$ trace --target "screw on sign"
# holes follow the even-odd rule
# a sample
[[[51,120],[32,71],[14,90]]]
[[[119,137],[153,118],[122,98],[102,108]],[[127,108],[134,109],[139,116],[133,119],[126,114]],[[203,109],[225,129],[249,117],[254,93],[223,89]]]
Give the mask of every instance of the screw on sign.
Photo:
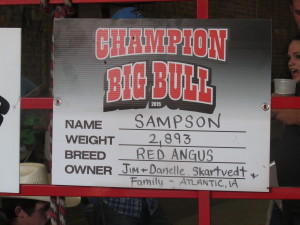
[[[4,117],[2,116],[8,113],[6,112],[8,112],[10,108],[10,104],[9,103],[6,99],[1,96],[0,97],[0,125],[1,127]]]

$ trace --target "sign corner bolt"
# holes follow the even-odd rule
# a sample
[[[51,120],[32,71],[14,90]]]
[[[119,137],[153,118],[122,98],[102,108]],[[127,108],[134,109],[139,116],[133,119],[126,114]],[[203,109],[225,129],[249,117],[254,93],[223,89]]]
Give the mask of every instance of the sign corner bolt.
[[[55,98],[54,102],[56,106],[58,106],[62,104],[62,100],[59,98]]]
[[[262,104],[262,108],[264,111],[268,111],[270,109],[270,105],[268,103],[264,103]]]

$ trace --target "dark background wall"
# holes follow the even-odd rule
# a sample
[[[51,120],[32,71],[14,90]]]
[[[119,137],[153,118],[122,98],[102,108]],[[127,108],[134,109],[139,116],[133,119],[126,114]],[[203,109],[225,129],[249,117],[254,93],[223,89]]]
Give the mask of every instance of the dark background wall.
[[[285,77],[289,73],[287,69],[287,46],[291,38],[295,35],[297,31],[296,26],[290,12],[289,4],[289,0],[254,0],[250,1],[236,0],[209,0],[209,18],[242,18],[265,19],[272,19],[272,73],[273,77]]]
[[[39,5],[11,5],[7,6],[0,6],[0,27],[22,27],[22,60],[21,67],[22,75],[26,76],[36,83],[45,87],[45,91],[41,95],[49,96],[48,90],[50,78],[51,44],[52,23],[53,17],[49,14],[42,12]],[[253,0],[249,1],[241,0],[209,0],[209,19],[217,18],[254,19],[271,19],[273,32],[272,43],[272,77],[285,77],[288,73],[287,68],[286,51],[289,40],[294,36],[297,31],[289,10],[289,0]],[[196,18],[196,1],[180,1],[178,2],[165,2],[137,3],[135,4],[143,13],[147,18]],[[121,7],[128,6],[128,4],[112,3],[101,3],[97,4],[78,4],[74,5],[76,12],[75,17],[80,18],[109,18],[115,11]]]

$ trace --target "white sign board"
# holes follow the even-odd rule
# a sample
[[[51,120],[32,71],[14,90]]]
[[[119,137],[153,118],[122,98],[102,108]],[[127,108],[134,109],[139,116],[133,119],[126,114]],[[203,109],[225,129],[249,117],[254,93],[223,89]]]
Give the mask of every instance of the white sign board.
[[[20,79],[21,45],[21,28],[0,28],[0,75],[1,79],[0,86],[0,140],[1,146],[0,169],[0,177],[1,181],[0,186],[0,192],[17,193],[19,192],[19,172],[20,132]]]
[[[268,191],[269,169],[270,110],[261,106],[270,104],[271,66],[271,22],[264,20],[151,20],[68,19],[55,21],[54,38],[54,92],[53,149],[53,184],[62,185],[103,186],[137,188],[249,191]]]

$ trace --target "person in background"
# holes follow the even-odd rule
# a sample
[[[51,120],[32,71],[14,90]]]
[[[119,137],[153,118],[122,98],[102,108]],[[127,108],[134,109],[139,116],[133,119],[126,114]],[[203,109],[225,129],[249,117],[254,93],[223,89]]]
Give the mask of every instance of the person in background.
[[[43,162],[44,160],[43,152],[41,151],[44,144],[45,131],[47,128],[46,124],[48,123],[48,115],[40,110],[22,109],[21,114],[21,119],[20,142],[20,161],[24,162],[28,161]],[[42,87],[34,84],[31,80],[24,76],[21,76],[21,97],[37,97],[41,93]]]
[[[22,97],[25,96],[37,88],[37,86],[31,81],[27,78],[22,76],[21,79],[21,95]]]
[[[84,198],[83,203],[87,219],[91,225],[159,225],[170,225],[172,224],[169,220],[166,214],[160,205],[158,199],[154,198],[131,198],[127,197],[123,198],[108,197],[102,198],[92,197]],[[112,17],[114,19],[130,19],[145,18],[135,7],[126,7],[118,10]]]
[[[277,120],[281,121],[284,125],[284,128],[280,143],[278,152],[275,159],[276,163],[277,175],[279,186],[284,187],[300,187],[300,117],[300,109],[273,109],[272,112]],[[292,78],[297,81],[296,96],[300,96],[300,89],[299,85],[300,77],[300,35],[298,35],[289,43],[288,54],[288,65]],[[300,225],[300,200],[282,200],[282,220],[280,224],[285,225]],[[273,96],[281,96],[276,94]]]
[[[297,152],[299,149],[299,141],[297,146],[293,146],[289,150],[289,146],[296,141],[295,140],[289,144],[287,136],[294,126],[294,132],[299,125],[300,115],[300,109],[273,109],[272,113],[278,121],[281,121],[285,127],[281,140],[278,152],[275,159],[276,165],[277,175],[277,179],[280,186],[297,186],[297,178],[293,181],[292,181],[297,175],[293,172],[285,178],[282,176],[286,176],[284,174],[291,170],[292,167],[297,168],[292,164],[298,163],[299,158]],[[297,215],[300,209],[295,211],[296,208],[291,205],[300,205],[300,201],[296,200],[284,200],[279,202],[284,204],[277,205],[273,200],[273,208],[271,211],[271,215],[269,223],[270,225],[293,224],[286,221],[290,217],[292,221],[293,213],[289,216],[289,211],[294,211]],[[297,37],[293,39],[289,48],[288,58],[289,58],[288,66],[291,71],[292,78],[298,80],[299,82],[299,78],[297,74],[297,70],[293,70],[292,68],[297,66],[294,65],[297,55],[291,55],[290,51],[293,47],[297,47]],[[297,27],[300,31],[300,0],[289,0],[290,6],[290,10]],[[291,157],[292,152],[296,152],[296,159],[291,158],[292,163],[289,166],[287,161],[289,157]],[[299,84],[297,84],[297,92],[299,92]],[[296,132],[291,138],[291,139],[295,138]],[[285,152],[288,154],[285,157]],[[282,210],[284,211],[284,217]],[[282,155],[284,157],[281,159]]]
[[[2,201],[3,206],[3,210],[7,218],[7,223],[5,224],[12,225],[46,225],[51,224],[50,217],[50,203],[46,201],[42,201],[30,199],[14,198],[9,198],[5,199],[5,197]]]
[[[50,196],[4,196],[1,200],[2,205],[1,212],[5,217],[2,216],[0,219],[1,225],[51,225],[50,204]],[[20,184],[49,184],[48,175],[45,165],[38,163],[20,163]],[[66,207],[72,207],[76,206],[80,203],[81,197],[65,197],[65,203]]]
[[[290,2],[290,6],[291,12],[293,16],[294,20],[295,21],[298,28],[300,31],[300,0],[289,0]]]
[[[125,7],[118,10],[113,14],[112,19],[138,19],[145,18],[143,14],[135,7]]]
[[[83,205],[87,220],[90,225],[156,225],[170,225],[172,224],[169,220],[166,214],[160,205],[157,199],[153,198],[138,198],[122,197],[124,198],[110,197],[103,198],[97,197],[89,197],[87,198],[83,198]]]

